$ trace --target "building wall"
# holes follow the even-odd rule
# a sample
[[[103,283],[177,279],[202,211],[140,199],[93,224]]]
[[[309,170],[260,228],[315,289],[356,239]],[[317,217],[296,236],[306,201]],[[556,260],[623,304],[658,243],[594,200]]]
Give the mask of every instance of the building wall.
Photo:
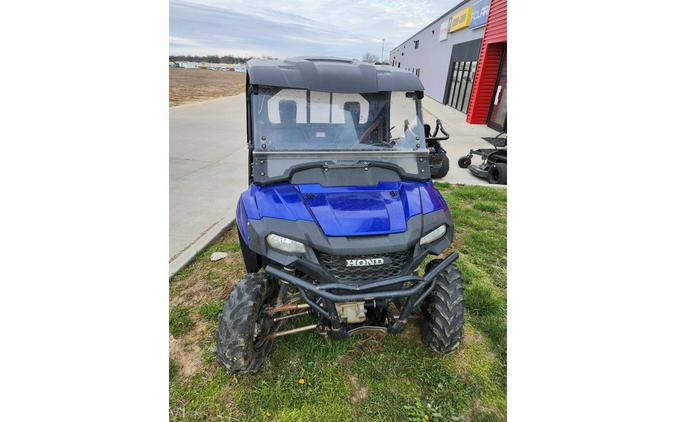
[[[493,97],[493,93],[498,74],[501,56],[507,42],[507,0],[492,0],[487,22],[485,36],[481,47],[481,51],[471,99],[467,114],[467,122],[477,124],[483,124],[487,122],[490,105]]]
[[[485,27],[474,29],[465,28],[452,33],[448,33],[447,39],[439,42],[439,36],[441,24],[453,15],[471,5],[476,1],[468,0],[463,2],[436,20],[406,41],[392,50],[389,56],[389,64],[396,63],[396,68],[400,62],[400,68],[414,73],[419,68],[419,77],[425,88],[425,95],[443,103],[450,65],[453,45],[482,38]],[[416,50],[414,41],[420,41]]]

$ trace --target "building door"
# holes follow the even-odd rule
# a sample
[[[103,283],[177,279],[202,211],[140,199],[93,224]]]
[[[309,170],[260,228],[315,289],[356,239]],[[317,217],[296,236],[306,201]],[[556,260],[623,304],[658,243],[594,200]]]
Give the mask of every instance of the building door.
[[[452,51],[444,98],[443,102],[460,111],[466,114],[472,92],[473,83],[477,67],[477,61],[479,56],[482,39],[477,39],[452,46]]]
[[[449,105],[464,113],[466,113],[471,95],[473,81],[475,76],[477,61],[458,61],[453,63],[451,77],[449,100]]]
[[[507,127],[507,60],[506,47],[504,47],[501,60],[499,75],[496,84],[491,104],[487,125],[492,128],[501,132],[505,132]]]

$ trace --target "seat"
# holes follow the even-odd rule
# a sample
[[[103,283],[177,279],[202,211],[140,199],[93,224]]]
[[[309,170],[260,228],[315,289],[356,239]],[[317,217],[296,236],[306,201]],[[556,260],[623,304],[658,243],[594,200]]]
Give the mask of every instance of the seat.
[[[296,149],[300,148],[304,149],[308,148],[305,142],[305,134],[303,128],[298,125],[296,120],[297,112],[297,105],[295,101],[291,100],[281,100],[279,103],[279,107],[280,125],[277,131],[278,133],[275,145],[271,146],[275,149]]]

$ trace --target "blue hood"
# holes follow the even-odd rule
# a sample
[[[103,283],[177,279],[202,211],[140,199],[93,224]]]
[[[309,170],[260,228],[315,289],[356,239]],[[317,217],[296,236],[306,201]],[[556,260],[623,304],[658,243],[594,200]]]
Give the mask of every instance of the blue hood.
[[[324,187],[319,184],[306,184],[294,185],[286,183],[267,186],[253,185],[241,195],[241,205],[248,219],[258,219],[269,217],[295,221],[299,220],[314,221],[319,225],[326,236],[351,236],[391,234],[404,232],[407,227],[407,220],[414,215],[425,214],[441,209],[447,209],[447,205],[431,182],[420,182],[405,181],[401,182],[382,182],[375,186]]]

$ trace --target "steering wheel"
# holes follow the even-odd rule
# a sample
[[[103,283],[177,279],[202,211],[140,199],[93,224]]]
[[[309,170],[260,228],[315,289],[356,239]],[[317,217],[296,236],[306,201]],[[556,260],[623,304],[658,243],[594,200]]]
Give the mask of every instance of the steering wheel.
[[[372,133],[376,128],[382,124],[382,119],[381,118],[377,119],[359,136],[358,141],[357,142],[362,143],[364,139]]]

